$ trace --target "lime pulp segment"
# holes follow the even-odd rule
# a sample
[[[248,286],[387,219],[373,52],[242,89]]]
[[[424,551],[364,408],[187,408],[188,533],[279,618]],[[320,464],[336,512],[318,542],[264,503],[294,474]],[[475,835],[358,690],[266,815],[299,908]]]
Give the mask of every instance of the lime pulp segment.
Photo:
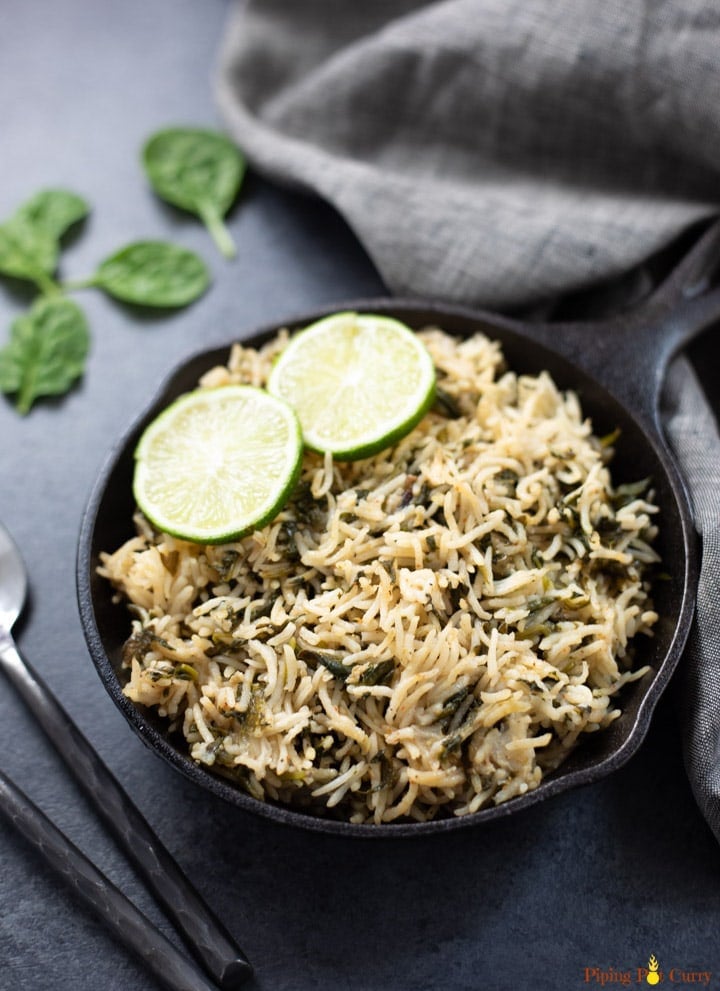
[[[414,332],[398,320],[379,315],[344,312],[326,317],[296,334],[279,357],[269,377],[268,390],[292,405],[298,415],[306,445],[319,452],[329,452],[338,459],[355,459],[368,456],[396,442],[416,425],[432,404],[435,387],[435,370],[430,354]]]
[[[216,543],[232,541],[269,521],[286,501],[299,475],[303,444],[297,417],[286,403],[253,386],[231,385],[208,389],[198,389],[179,398],[154,419],[143,433],[137,446],[133,490],[138,506],[156,527],[179,538],[200,543]]]

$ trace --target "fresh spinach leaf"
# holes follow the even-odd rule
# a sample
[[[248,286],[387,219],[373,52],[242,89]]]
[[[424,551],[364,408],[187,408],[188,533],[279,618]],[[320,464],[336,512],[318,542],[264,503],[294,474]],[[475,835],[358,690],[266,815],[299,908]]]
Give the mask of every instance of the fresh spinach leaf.
[[[87,324],[81,309],[72,301],[60,296],[40,298],[27,313],[17,318],[12,324],[10,340],[0,352],[0,392],[16,395],[16,405],[20,413],[27,413],[35,400],[41,397],[64,394],[83,372],[90,339]]]
[[[14,321],[7,345],[0,350],[0,392],[15,395],[18,411],[26,413],[38,397],[64,394],[83,371],[89,344],[89,330],[81,309],[64,295],[66,291],[95,285],[120,300],[151,307],[181,307],[200,297],[210,283],[206,266],[197,255],[176,245],[150,241],[132,243],[104,260],[91,278],[59,284],[55,277],[62,239],[69,229],[88,215],[90,207],[81,196],[64,189],[46,189],[37,193],[0,226],[0,274],[33,281],[43,294],[27,313]],[[233,246],[221,220],[238,190],[244,165],[235,147],[221,136],[206,132],[205,140],[216,149],[205,153],[204,165],[198,160],[188,167],[188,176],[204,168],[213,177],[213,187],[199,198],[189,200],[211,228]],[[230,154],[216,145],[225,142],[239,162],[229,167]],[[186,175],[186,186],[192,185]]]
[[[39,192],[19,208],[15,216],[24,223],[44,232],[57,241],[74,225],[87,217],[91,209],[86,201],[76,194],[67,190],[51,189]]]
[[[57,266],[58,252],[58,240],[44,229],[35,226],[16,214],[0,226],[0,274],[32,281],[44,292],[57,291],[57,287],[52,277]]]
[[[200,296],[209,285],[209,274],[203,261],[191,251],[170,243],[154,241],[142,241],[128,245],[102,262],[95,274],[86,284],[97,286],[119,300],[136,304],[154,307],[178,307],[186,305]]]
[[[237,196],[245,171],[245,160],[236,145],[223,134],[209,130],[179,127],[161,130],[150,137],[143,148],[142,158],[145,171],[155,192],[164,200],[196,215],[202,219],[222,254],[227,257],[235,256],[236,248],[223,219]]]
[[[57,266],[60,246],[60,239],[70,227],[88,214],[89,208],[85,201],[74,193],[63,190],[44,190],[34,196],[20,207],[13,216],[0,226],[0,273],[35,282],[42,291],[48,293],[56,292],[58,288],[53,278]]]

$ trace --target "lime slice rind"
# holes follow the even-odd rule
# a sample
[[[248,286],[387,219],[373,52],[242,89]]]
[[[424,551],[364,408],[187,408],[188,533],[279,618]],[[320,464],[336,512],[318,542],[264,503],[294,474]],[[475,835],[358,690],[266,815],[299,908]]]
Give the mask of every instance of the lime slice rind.
[[[325,317],[295,334],[279,357],[269,377],[267,390],[292,404],[299,417],[306,447],[321,453],[329,452],[336,460],[355,460],[368,457],[394,444],[414,428],[433,405],[435,390],[435,368],[429,352],[411,329],[394,318],[346,311]]]
[[[370,432],[365,436],[354,434],[350,443],[330,451],[334,458],[339,461],[359,460],[370,457],[393,446],[415,428],[433,405],[434,397],[434,391],[426,397],[422,406],[416,408],[394,428],[384,433],[378,439],[377,434]],[[331,447],[322,429],[316,429],[313,434],[312,443],[305,436],[305,443],[308,448],[322,455]],[[335,430],[332,435],[337,436],[339,431]]]
[[[145,429],[136,448],[133,491],[137,505],[155,528],[183,540],[208,544],[232,542],[270,522],[286,502],[299,479],[303,446],[301,430],[295,412],[282,400],[250,385],[229,385],[186,393],[161,412]]]

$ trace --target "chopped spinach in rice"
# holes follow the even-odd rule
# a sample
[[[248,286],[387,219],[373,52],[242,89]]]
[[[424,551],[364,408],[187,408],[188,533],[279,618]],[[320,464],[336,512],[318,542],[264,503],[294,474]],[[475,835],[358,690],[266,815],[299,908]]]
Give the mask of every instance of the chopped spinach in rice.
[[[156,532],[138,515],[137,536],[102,560],[101,572],[126,596],[134,616],[125,651],[128,697],[155,709],[185,736],[192,759],[230,774],[251,794],[322,812],[332,809],[352,821],[378,823],[466,814],[535,789],[544,774],[559,765],[583,735],[601,730],[620,714],[612,699],[625,683],[644,674],[632,667],[631,638],[649,633],[657,618],[649,598],[648,568],[657,558],[652,548],[655,508],[647,481],[614,488],[608,466],[614,438],[595,439],[574,394],[560,392],[548,374],[521,377],[505,369],[500,347],[480,334],[463,342],[434,328],[421,333],[439,370],[436,407],[396,446],[364,461],[337,463],[307,451],[295,494],[272,523],[229,546],[196,546]],[[261,351],[235,345],[227,368],[213,369],[202,381],[210,389],[231,381],[264,385],[272,360],[287,338],[282,334]]]

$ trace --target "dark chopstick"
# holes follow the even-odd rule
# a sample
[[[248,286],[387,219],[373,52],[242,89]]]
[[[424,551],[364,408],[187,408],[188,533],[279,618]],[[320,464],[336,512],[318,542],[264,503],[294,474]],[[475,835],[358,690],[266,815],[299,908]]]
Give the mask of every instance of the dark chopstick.
[[[178,950],[167,938],[45,815],[5,774],[0,771],[0,811],[62,877],[77,896],[96,912],[117,938],[137,955],[160,982],[171,991],[217,991],[216,985],[210,982],[193,961]]]
[[[182,871],[120,784],[47,687],[10,640],[2,643],[2,667],[93,805],[106,826],[184,939],[194,956],[223,991],[235,991],[252,973],[252,968],[243,952]]]

